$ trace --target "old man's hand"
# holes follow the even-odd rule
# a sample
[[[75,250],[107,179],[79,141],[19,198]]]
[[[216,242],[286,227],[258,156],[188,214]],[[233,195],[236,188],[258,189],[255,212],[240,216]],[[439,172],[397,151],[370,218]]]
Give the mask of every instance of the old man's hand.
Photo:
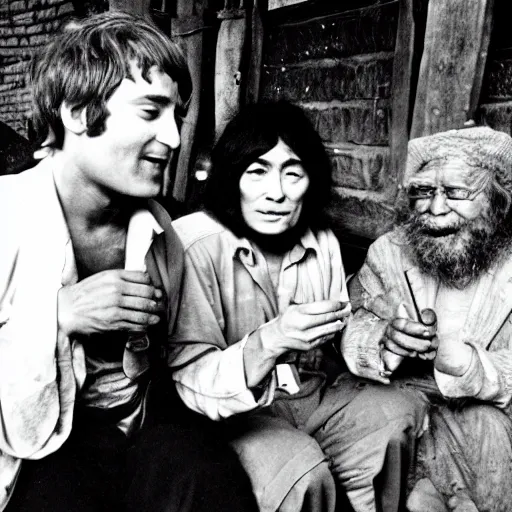
[[[443,373],[454,376],[461,376],[469,369],[473,355],[474,349],[469,345],[457,339],[442,339],[440,342],[436,357],[434,363],[436,369]]]
[[[134,333],[145,332],[148,326],[156,324],[160,319],[159,314],[162,310],[162,291],[153,286],[147,273],[139,271],[115,270],[107,270],[91,276],[75,284],[61,288],[58,294],[58,320],[59,328],[67,335],[86,335],[117,331],[121,331]]]
[[[395,317],[388,325],[381,342],[384,353],[383,359],[388,361],[387,370],[394,371],[403,357],[420,357],[423,359],[434,359],[438,345],[437,332],[437,318],[435,312],[431,309],[425,309],[421,311],[421,321],[416,321],[409,318]],[[399,357],[397,358],[390,357],[384,352],[387,351]],[[391,368],[389,362],[393,365],[393,359],[396,359],[396,366]]]

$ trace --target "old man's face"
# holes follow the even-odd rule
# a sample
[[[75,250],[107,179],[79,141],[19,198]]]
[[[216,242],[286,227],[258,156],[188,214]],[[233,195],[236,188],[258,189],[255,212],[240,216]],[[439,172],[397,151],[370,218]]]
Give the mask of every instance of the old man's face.
[[[464,161],[452,158],[432,161],[410,180],[407,190],[411,203],[412,213],[405,225],[406,234],[423,271],[440,278],[446,283],[453,286],[462,287],[476,278],[495,261],[502,247],[493,237],[500,223],[493,213],[486,187],[488,179],[487,173],[471,167]]]

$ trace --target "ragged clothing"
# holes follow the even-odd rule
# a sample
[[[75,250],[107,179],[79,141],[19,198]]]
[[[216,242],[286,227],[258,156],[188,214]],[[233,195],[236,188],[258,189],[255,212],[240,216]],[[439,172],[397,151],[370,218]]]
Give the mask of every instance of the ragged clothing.
[[[343,355],[351,371],[356,375],[389,384],[389,379],[379,374],[379,343],[390,319],[394,318],[399,305],[406,304],[410,312],[415,310],[407,279],[410,283],[418,309],[435,308],[440,286],[439,281],[421,272],[416,263],[412,250],[407,244],[400,228],[378,239],[370,248],[365,263],[355,278],[351,290],[351,298],[353,306],[353,316],[344,333],[342,347]],[[486,271],[470,291],[473,296],[463,327],[458,333],[459,339],[474,349],[471,365],[463,376],[453,376],[434,370],[434,376],[441,393],[448,398],[471,397],[491,403],[501,408],[506,408],[512,397],[512,258]],[[443,309],[436,313],[442,317]]]
[[[438,502],[443,512],[448,501],[462,497],[474,503],[480,512],[504,512],[510,508],[509,484],[512,471],[512,420],[510,412],[510,401],[512,397],[512,259],[503,261],[488,270],[476,281],[462,290],[448,289],[437,280],[421,272],[400,227],[380,238],[371,246],[365,263],[350,285],[353,315],[344,333],[341,352],[353,374],[383,383],[389,388],[405,390],[414,401],[426,404],[427,420],[418,445],[416,474],[410,474],[411,488],[417,483],[410,497],[411,511],[438,510],[433,504]],[[406,358],[391,377],[380,373],[380,341],[389,322],[403,305],[412,315],[416,309],[433,308],[438,316],[439,336],[445,339],[456,338],[472,347],[473,352],[470,366],[462,376],[454,376],[438,371],[431,362]]]

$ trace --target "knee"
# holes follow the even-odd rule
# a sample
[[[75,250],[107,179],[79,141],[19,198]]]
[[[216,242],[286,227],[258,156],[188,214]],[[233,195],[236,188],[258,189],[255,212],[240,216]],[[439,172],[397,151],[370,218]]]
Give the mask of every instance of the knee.
[[[336,487],[335,482],[327,462],[322,462],[302,476],[293,486],[279,507],[279,512],[289,512],[299,510],[312,510],[310,511],[322,510],[329,512],[334,510],[336,502]]]

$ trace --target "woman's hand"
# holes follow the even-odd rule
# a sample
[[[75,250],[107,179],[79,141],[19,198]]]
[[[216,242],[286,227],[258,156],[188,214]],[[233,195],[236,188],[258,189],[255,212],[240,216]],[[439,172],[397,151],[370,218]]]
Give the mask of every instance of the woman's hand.
[[[290,351],[309,351],[328,341],[344,328],[346,320],[350,313],[351,303],[329,300],[320,301],[296,305],[290,305],[282,315],[263,325],[250,335],[244,348],[244,364],[247,386],[251,388],[259,384],[275,366],[279,356]]]
[[[292,350],[307,351],[329,341],[333,336],[344,328],[346,319],[351,312],[351,304],[330,300],[324,300],[296,305],[290,305],[283,314],[260,328],[260,333],[263,349],[268,355],[277,359],[280,355]]]

